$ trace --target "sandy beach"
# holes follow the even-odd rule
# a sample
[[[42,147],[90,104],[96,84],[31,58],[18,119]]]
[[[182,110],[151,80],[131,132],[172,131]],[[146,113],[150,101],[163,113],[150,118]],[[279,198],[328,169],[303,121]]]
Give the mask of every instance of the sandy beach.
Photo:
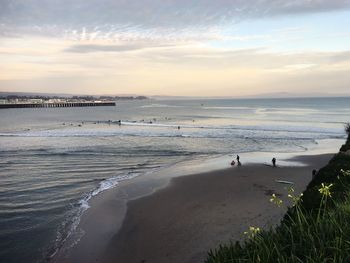
[[[161,262],[203,262],[209,250],[218,247],[220,243],[244,239],[244,232],[251,226],[268,228],[279,222],[287,208],[278,208],[269,202],[270,196],[274,193],[287,201],[287,189],[289,185],[279,183],[275,180],[284,180],[293,182],[296,192],[302,192],[311,179],[311,172],[314,168],[318,169],[326,165],[332,156],[331,154],[310,156],[300,156],[293,159],[303,162],[308,165],[300,167],[280,167],[274,168],[265,164],[244,165],[222,170],[173,178],[167,186],[160,189],[149,195],[127,202],[125,207],[118,201],[122,191],[117,188],[107,192],[93,204],[87,215],[82,219],[81,226],[85,234],[79,243],[66,253],[59,253],[53,262],[116,262],[120,263]],[[120,212],[126,208],[126,214],[124,218],[120,218]]]

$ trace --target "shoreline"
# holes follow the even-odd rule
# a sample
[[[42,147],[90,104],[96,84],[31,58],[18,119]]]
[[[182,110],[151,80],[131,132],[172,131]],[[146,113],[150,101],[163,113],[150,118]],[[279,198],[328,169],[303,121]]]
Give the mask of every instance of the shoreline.
[[[154,187],[151,193],[134,195],[138,190],[134,188],[136,184],[130,181],[103,193],[99,197],[92,200],[89,208],[81,219],[78,233],[84,234],[79,242],[74,246],[61,249],[53,259],[53,262],[75,262],[79,261],[92,262],[202,262],[209,249],[213,249],[220,243],[233,239],[238,240],[243,238],[243,233],[250,226],[268,227],[277,224],[284,214],[286,210],[278,209],[268,202],[272,192],[282,196],[286,200],[286,185],[280,184],[273,181],[278,179],[292,181],[297,192],[302,192],[311,180],[311,171],[315,168],[319,169],[328,163],[333,154],[295,156],[291,161],[302,162],[307,166],[301,166],[272,168],[263,164],[250,164],[237,167],[168,178],[150,180],[148,187],[145,183],[151,178],[140,178],[142,188]]]

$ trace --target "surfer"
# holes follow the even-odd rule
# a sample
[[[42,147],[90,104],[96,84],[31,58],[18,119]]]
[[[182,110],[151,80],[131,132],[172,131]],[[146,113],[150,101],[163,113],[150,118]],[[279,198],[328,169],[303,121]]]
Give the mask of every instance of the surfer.
[[[276,167],[276,158],[273,158],[272,161],[273,167]]]
[[[240,157],[241,156],[237,155],[236,159],[239,166],[241,165],[240,158]]]

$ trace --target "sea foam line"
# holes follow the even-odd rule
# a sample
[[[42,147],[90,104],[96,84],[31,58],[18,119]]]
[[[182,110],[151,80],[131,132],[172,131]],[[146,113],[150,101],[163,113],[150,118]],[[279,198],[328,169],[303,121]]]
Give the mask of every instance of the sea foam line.
[[[85,196],[85,197],[78,201],[78,210],[74,211],[74,215],[70,218],[64,221],[61,225],[62,229],[57,231],[57,234],[54,246],[53,252],[48,256],[52,259],[74,233],[76,236],[72,242],[67,248],[70,248],[77,244],[85,233],[77,233],[77,229],[80,223],[81,218],[84,213],[90,208],[89,201],[95,196],[105,191],[113,188],[117,186],[120,182],[125,180],[129,180],[141,175],[141,173],[137,173],[129,172],[128,174],[115,176],[101,181],[98,187]],[[65,224],[70,224],[68,231],[65,230]],[[67,232],[65,233],[61,232]]]

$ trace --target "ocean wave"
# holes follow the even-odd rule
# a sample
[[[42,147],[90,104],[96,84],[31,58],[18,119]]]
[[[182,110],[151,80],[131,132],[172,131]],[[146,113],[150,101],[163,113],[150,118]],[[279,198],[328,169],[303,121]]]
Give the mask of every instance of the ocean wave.
[[[327,138],[342,138],[346,135],[342,128],[285,125],[238,125],[216,126],[203,125],[203,126],[174,124],[134,122],[121,121],[121,127],[112,125],[107,127],[67,127],[58,129],[40,130],[32,130],[21,132],[5,132],[0,133],[0,137],[116,137],[120,136],[155,137],[161,137],[198,138],[244,138],[245,136],[254,137],[262,137],[266,139],[281,138],[314,138],[318,139]],[[63,155],[66,153],[60,153]]]
[[[255,106],[254,108],[252,107],[235,106],[204,106],[200,108],[205,109],[212,110],[210,109],[226,110],[255,110]]]
[[[90,207],[89,202],[93,197],[105,191],[113,188],[117,186],[120,182],[126,180],[130,180],[142,174],[140,173],[135,173],[130,171],[130,172],[123,175],[119,175],[106,179],[102,180],[97,188],[87,194],[81,199],[77,202],[75,209],[71,210],[71,214],[63,223],[62,221],[61,227],[57,232],[56,238],[55,242],[54,247],[49,249],[49,257],[52,258],[65,243],[70,238],[74,235],[72,243],[70,246],[72,246],[78,242],[83,235],[83,233],[78,232],[77,229],[80,223],[81,217]]]
[[[182,108],[185,106],[175,105],[159,104],[150,104],[146,105],[140,106],[140,108]]]
[[[58,156],[84,156],[87,158],[101,157],[101,153],[104,157],[144,157],[148,156],[152,157],[183,156],[190,156],[195,155],[200,153],[196,151],[187,150],[165,149],[160,149],[149,147],[148,148],[136,146],[132,148],[123,147],[115,148],[102,147],[88,148],[78,148],[46,149],[43,152],[43,149],[24,149],[19,152],[16,150],[0,150],[0,156],[4,155],[8,156],[10,155],[14,155],[19,158],[28,156],[33,157],[39,157],[44,156],[48,158]],[[119,164],[118,172],[120,170],[151,168],[158,167],[158,165],[145,163],[130,167],[130,165],[123,166]],[[20,165],[16,160],[16,162],[10,161],[6,161],[6,164],[13,164]],[[41,160],[36,160],[36,166],[41,165]],[[67,162],[63,161],[64,162],[56,162],[55,165],[60,164],[64,165]],[[110,164],[107,162],[105,163],[101,163],[101,167]],[[47,162],[47,159],[41,159],[46,166]],[[88,165],[84,165],[84,169],[90,169]],[[92,167],[96,167],[96,164],[93,164]],[[83,170],[77,170],[77,172],[81,172]],[[70,172],[75,172],[74,170],[70,170]],[[101,171],[101,168],[98,169]]]
[[[161,133],[157,134],[135,133],[105,133],[85,134],[81,133],[71,134],[54,134],[36,135],[24,136],[18,135],[18,137],[54,137],[58,138],[65,137],[129,137],[170,138],[179,138],[188,139],[192,138],[205,139],[225,139],[229,140],[234,139],[250,139],[273,140],[281,139],[286,140],[294,140],[327,139],[342,139],[346,136],[342,134],[337,134],[321,133],[317,134],[309,132],[302,134],[302,132],[295,132],[301,135],[287,136],[284,134],[253,134],[245,135],[245,133],[229,134],[226,133],[222,134],[195,134],[186,133],[181,134]],[[73,152],[51,152],[50,155],[64,156],[74,154],[79,154],[79,152],[71,153]],[[95,155],[99,153],[91,152],[84,152],[80,154],[89,155]],[[42,155],[46,155],[48,153],[41,152]],[[0,155],[4,152],[1,150]]]
[[[129,167],[129,171],[109,178],[103,179],[95,189],[91,191],[78,201],[74,204],[72,204],[72,209],[70,209],[70,213],[62,223],[60,229],[58,229],[54,245],[48,251],[49,258],[53,258],[55,254],[59,251],[68,240],[70,240],[68,246],[71,247],[75,245],[80,239],[85,234],[77,230],[80,223],[82,215],[91,207],[89,203],[92,198],[100,194],[117,186],[120,182],[133,179],[139,176],[147,174],[152,173],[160,169],[176,164],[177,162],[172,163],[167,165],[151,165],[147,163],[140,163],[136,165],[144,170],[136,171],[131,168],[133,167]]]

